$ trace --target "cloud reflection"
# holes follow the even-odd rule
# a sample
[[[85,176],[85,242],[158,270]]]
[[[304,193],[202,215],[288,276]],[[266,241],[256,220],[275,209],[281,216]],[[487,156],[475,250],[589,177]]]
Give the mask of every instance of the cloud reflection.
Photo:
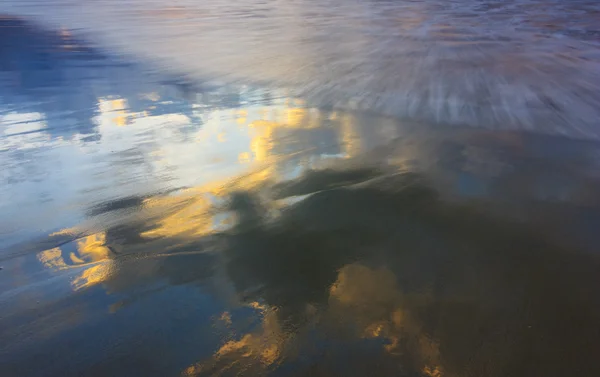
[[[596,145],[514,133],[438,129],[373,115],[317,108],[282,91],[237,86],[210,89],[140,80],[130,68],[118,66],[123,82],[106,79],[83,114],[94,127],[69,129],[56,114],[27,100],[7,113],[11,134],[2,139],[10,153],[0,161],[9,171],[2,204],[14,223],[21,219],[53,224],[43,238],[18,237],[17,257],[35,251],[37,272],[55,278],[30,287],[42,299],[53,300],[53,306],[34,308],[37,315],[51,323],[64,323],[56,307],[67,306],[74,300],[89,300],[96,305],[77,314],[91,320],[84,337],[78,337],[79,328],[56,330],[86,355],[73,367],[83,375],[99,365],[114,373],[126,360],[139,368],[155,356],[172,375],[364,375],[489,376],[566,376],[576,367],[585,375],[600,375],[595,359],[600,309],[596,300],[600,266],[589,230],[579,225],[593,223],[598,210]],[[38,354],[19,342],[19,367]],[[102,344],[104,333],[116,328],[115,343]],[[52,361],[53,370],[67,368],[64,356]],[[31,302],[16,303],[11,313],[22,314]],[[177,336],[171,335],[181,319],[192,317]],[[45,195],[47,202],[30,204],[31,198]],[[148,353],[138,359],[127,357],[140,349]],[[19,315],[12,315],[5,323],[19,323]],[[214,328],[197,327],[211,318]],[[42,344],[52,348],[59,336]],[[65,83],[50,82],[58,91]],[[10,339],[22,339],[16,329]]]
[[[588,298],[594,296],[600,263],[595,256],[562,249],[529,228],[504,220],[482,216],[476,209],[442,201],[422,179],[406,173],[324,190],[314,189],[311,195],[278,211],[275,220],[266,215],[263,186],[250,184],[212,191],[223,196],[223,210],[231,212],[233,220],[226,229],[206,231],[203,213],[216,213],[196,192],[149,199],[173,211],[164,217],[141,219],[106,230],[106,234],[85,238],[77,243],[79,255],[99,259],[107,249],[119,252],[110,255],[114,270],[94,265],[74,280],[74,289],[84,288],[101,281],[109,292],[130,295],[126,305],[132,305],[147,285],[150,294],[157,281],[167,279],[167,285],[196,284],[229,302],[225,323],[232,333],[225,332],[211,357],[192,363],[180,372],[187,376],[285,373],[291,367],[300,374],[315,370],[322,374],[340,373],[348,368],[352,376],[375,370],[383,374],[402,371],[427,376],[482,375],[527,375],[532,369],[557,376],[575,364],[587,371],[596,371],[593,350],[588,347],[600,317],[600,307]],[[234,288],[224,297],[217,287],[225,281]],[[54,249],[45,260],[55,269],[57,253]],[[234,331],[253,317],[257,324],[240,331]],[[308,175],[301,176],[295,183],[304,187]],[[564,347],[578,350],[564,356]],[[559,268],[568,261],[569,270]],[[528,359],[518,356],[527,351]]]

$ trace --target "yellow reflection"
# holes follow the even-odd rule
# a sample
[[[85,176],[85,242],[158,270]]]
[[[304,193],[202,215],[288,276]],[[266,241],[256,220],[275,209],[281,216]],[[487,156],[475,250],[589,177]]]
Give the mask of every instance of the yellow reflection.
[[[60,248],[56,247],[48,250],[43,251],[37,255],[38,260],[46,267],[54,269],[63,269],[68,267],[64,261],[62,257],[62,252]]]
[[[238,161],[241,163],[246,163],[251,161],[250,154],[247,152],[243,152],[238,155]]]
[[[99,102],[100,111],[108,116],[110,122],[120,127],[128,124],[130,119],[130,115],[127,111],[128,105],[126,99],[118,99],[108,100],[104,99],[100,99]]]
[[[253,191],[273,178],[274,172],[273,167],[266,167],[238,177],[232,180],[216,181],[190,189],[184,190],[176,195],[152,197],[144,200],[143,206],[145,209],[168,213],[160,218],[152,229],[141,234],[141,236],[150,239],[166,237],[195,238],[216,232],[219,226],[235,223],[228,218],[233,214],[227,214],[217,223],[214,215],[218,213],[223,215],[218,208],[214,208],[210,197],[225,199],[231,189],[246,191]]]
[[[223,312],[219,319],[221,321],[227,325],[231,325],[232,323],[231,316],[229,312],[225,311],[226,312]]]
[[[84,237],[76,241],[77,252],[72,252],[65,258],[62,250],[58,247],[43,251],[37,255],[38,260],[46,267],[55,270],[60,270],[73,267],[81,266],[92,263],[105,261],[102,263],[93,265],[86,268],[77,276],[73,280],[71,284],[74,290],[76,290],[94,285],[102,282],[106,280],[110,274],[112,263],[109,259],[110,250],[105,244],[105,232],[95,234]],[[70,230],[66,229],[53,234],[69,234]]]
[[[350,114],[322,114],[317,109],[305,107],[305,101],[288,97],[283,105],[249,107],[237,110],[215,110],[206,116],[206,124],[195,136],[194,140],[215,146],[215,140],[224,144],[216,147],[219,153],[232,153],[229,159],[205,158],[210,162],[221,166],[229,161],[235,168],[225,167],[226,172],[209,170],[203,183],[174,195],[161,196],[145,199],[142,208],[162,214],[151,229],[140,235],[148,239],[175,237],[183,240],[214,233],[224,224],[230,226],[235,223],[235,216],[227,214],[217,222],[214,215],[219,209],[213,207],[214,199],[224,199],[233,190],[258,190],[279,179],[277,171],[283,171],[278,164],[287,157],[275,154],[305,152],[293,148],[304,148],[299,142],[302,138],[293,139],[293,146],[287,149],[283,143],[299,134],[304,135],[299,129],[309,130],[320,126],[319,120],[330,118],[331,127],[337,128],[348,155],[355,155],[360,149],[356,122]],[[77,251],[62,255],[60,250],[48,250],[39,255],[40,261],[50,268],[63,268],[112,259],[112,251],[106,244],[106,234],[102,232],[76,240]],[[130,118],[127,100],[119,98],[98,99],[102,118],[120,126],[127,124]],[[150,155],[171,166],[189,162],[185,149],[164,144]],[[104,265],[95,265],[76,279],[76,286],[83,287],[97,283],[108,276]],[[182,114],[169,114],[143,119],[147,122],[170,121],[186,125],[190,120]],[[155,102],[160,100],[159,93],[151,92],[141,96]],[[54,235],[74,234],[76,229],[66,229]],[[369,330],[382,334],[384,330]],[[136,124],[142,119],[133,119]],[[304,145],[307,150],[313,145]],[[200,150],[194,145],[194,151]]]
[[[306,114],[306,113],[305,109],[301,108],[287,108],[286,111],[287,125],[291,127],[296,127],[300,126]]]
[[[340,124],[341,128],[342,144],[346,154],[350,157],[355,156],[359,154],[361,150],[361,144],[359,135],[357,132],[358,127],[357,126],[355,117],[350,114],[345,114],[341,117]]]
[[[276,142],[274,138],[274,133],[276,129],[291,129],[302,128],[307,129],[319,127],[318,116],[309,120],[307,108],[291,108],[287,107],[282,109],[275,109],[277,114],[276,121],[260,119],[251,122],[248,126],[252,131],[252,139],[250,144],[250,148],[256,162],[264,162],[271,156],[273,148]],[[262,118],[266,118],[270,112],[266,109],[262,109],[259,113]],[[317,115],[318,111],[313,109]]]
[[[263,319],[260,329],[252,333],[243,335],[239,340],[228,341],[218,349],[210,360],[190,366],[181,374],[184,376],[195,376],[200,373],[210,371],[217,374],[234,368],[242,370],[250,370],[254,368],[261,370],[278,363],[281,357],[285,343],[289,340],[289,336],[284,333],[274,310],[265,310],[263,313]],[[249,306],[256,308],[266,308],[258,303],[253,303]]]
[[[74,290],[85,288],[101,283],[105,281],[110,277],[111,271],[112,261],[106,261],[106,262],[90,267],[86,269],[78,276],[72,281],[72,286]]]
[[[378,338],[386,340],[381,350],[391,357],[408,353],[414,362],[416,370],[430,377],[440,377],[444,375],[440,360],[439,343],[425,332],[413,311],[431,300],[427,294],[411,295],[403,294],[397,285],[395,275],[386,268],[372,268],[356,263],[344,267],[339,271],[336,281],[330,288],[329,305],[322,311],[308,304],[305,317],[328,324],[319,330],[327,332],[327,336],[353,335],[357,338]],[[277,315],[277,309],[258,302],[252,302],[247,305],[260,311],[263,316],[260,328],[256,331],[243,335],[237,340],[228,341],[219,348],[209,360],[191,366],[182,373],[186,376],[194,376],[204,372],[213,375],[226,371],[230,372],[240,370],[252,371],[254,375],[261,374],[265,367],[276,365],[306,348],[310,350],[312,340],[303,333],[287,332],[281,327],[281,322]],[[220,317],[229,324],[232,319],[227,312]]]
[[[76,233],[76,228],[66,228],[50,234],[48,235],[51,237],[65,235],[70,235],[70,236]]]
[[[433,377],[442,377],[442,369],[440,365],[439,344],[422,330],[418,320],[411,313],[411,309],[431,300],[426,294],[411,296],[403,294],[397,286],[395,275],[385,268],[375,269],[358,264],[351,264],[341,269],[337,280],[330,289],[330,308],[331,314],[344,320],[348,320],[360,329],[360,336],[367,338],[382,338],[387,340],[384,350],[392,354],[399,353],[400,339],[404,338],[408,344],[413,357],[416,361],[422,363],[420,367],[423,372]]]
[[[424,367],[422,372],[426,375],[432,377],[441,377],[442,375],[441,369],[437,366],[433,367],[434,368],[430,367],[426,366],[427,367]]]
[[[126,125],[127,123],[127,118],[124,116],[126,115],[120,115],[115,118],[114,117],[114,122],[117,126],[121,127]]]
[[[274,130],[278,125],[277,123],[268,121],[257,121],[253,122],[248,126],[255,130],[255,133],[250,144],[250,148],[254,156],[255,161],[260,162],[266,161],[270,155],[273,145],[272,135]]]
[[[236,121],[239,125],[243,125],[246,124],[248,115],[248,111],[244,109],[240,109],[242,110],[238,110],[235,115],[236,119]]]
[[[77,241],[77,248],[79,255],[77,256],[72,253],[72,259],[74,257],[83,262],[94,262],[106,259],[110,255],[110,250],[106,247],[105,243],[106,239],[106,234],[103,232],[91,235],[78,240]]]
[[[146,232],[142,233],[142,237],[150,238],[154,238],[185,235],[194,237],[204,235],[213,231],[213,222],[212,215],[209,211],[210,207],[210,203],[205,195],[206,191],[201,188],[187,190],[178,196],[158,197],[145,200],[145,206],[149,208],[157,207],[172,208],[179,208],[170,214],[160,219],[156,227]]]

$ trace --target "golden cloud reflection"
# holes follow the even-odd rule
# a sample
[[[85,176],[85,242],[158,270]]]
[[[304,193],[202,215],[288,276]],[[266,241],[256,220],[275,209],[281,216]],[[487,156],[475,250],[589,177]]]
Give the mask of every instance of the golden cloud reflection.
[[[58,247],[46,250],[38,254],[37,258],[42,264],[48,268],[55,269],[59,270],[68,268],[68,267],[64,260],[62,256],[62,250]]]
[[[229,209],[232,194],[239,192],[261,194],[279,182],[301,174],[301,170],[313,169],[320,159],[352,157],[361,152],[356,121],[349,115],[336,115],[305,107],[301,100],[288,100],[287,105],[279,103],[233,110],[217,109],[204,118],[203,126],[192,133],[188,144],[162,143],[163,139],[157,138],[156,149],[151,151],[152,162],[171,166],[174,175],[182,171],[192,174],[196,184],[164,194],[141,197],[134,214],[120,219],[116,211],[103,214],[112,224],[102,231],[76,239],[68,244],[41,252],[37,258],[45,267],[55,270],[71,269],[77,274],[70,280],[73,291],[100,285],[109,293],[125,289],[145,279],[169,273],[162,258],[172,251],[228,229],[240,222],[239,211]],[[212,360],[191,366],[184,374],[193,375],[208,370],[220,370],[238,362],[262,372],[289,357],[288,346],[298,341],[285,327],[275,306],[255,301],[246,305],[261,315],[260,329],[236,336],[232,336],[215,351]],[[173,114],[148,117],[136,117],[125,99],[106,99],[101,102],[101,130],[110,132],[129,150],[127,138],[144,127],[156,129],[157,134],[171,136],[180,127],[187,127],[193,118],[187,116],[165,126],[160,122]],[[336,317],[345,305],[353,307],[352,301],[360,298],[351,298],[353,287],[346,276],[357,272],[341,270],[336,285],[331,288],[330,308],[322,312],[307,304],[305,309],[308,317]],[[386,340],[385,349],[391,354],[397,351],[397,324],[379,315],[368,321],[360,319],[362,314],[355,312],[356,320],[362,320],[359,338],[381,338]],[[128,255],[145,254],[139,259],[153,259],[153,253],[161,255],[151,261],[136,261],[135,271],[126,275]],[[388,284],[385,272],[377,271],[362,278],[366,281],[374,279],[373,286]],[[280,204],[268,200],[259,216],[268,217]],[[134,234],[135,242],[129,242],[128,235],[115,235],[121,227]],[[73,227],[52,235],[77,237]],[[398,296],[395,292],[379,299],[393,301]],[[230,323],[235,320],[235,316],[223,314],[223,321]],[[152,93],[147,96],[154,102],[161,98],[159,94]],[[212,158],[210,163],[202,163],[207,156]],[[124,129],[114,128],[126,124],[132,125]],[[423,366],[434,368],[433,363]],[[112,306],[118,310],[120,304]]]
[[[263,375],[298,360],[298,355],[334,370],[340,357],[353,362],[344,352],[355,352],[367,355],[360,361],[380,371],[396,371],[399,365],[417,375],[436,377],[461,375],[474,353],[447,351],[455,346],[471,349],[489,336],[503,347],[503,354],[493,359],[520,352],[523,317],[517,310],[498,320],[495,297],[541,297],[537,288],[550,284],[539,264],[516,266],[501,259],[514,247],[501,244],[514,239],[511,227],[499,227],[497,239],[490,242],[472,236],[481,220],[442,202],[416,173],[385,175],[384,166],[365,171],[347,169],[355,161],[346,161],[329,169],[315,169],[318,152],[304,159],[301,153],[307,145],[298,141],[322,129],[309,129],[314,111],[292,111],[292,119],[261,108],[259,120],[255,111],[232,112],[233,129],[222,119],[203,130],[214,143],[222,131],[227,135],[218,146],[234,157],[235,174],[211,175],[192,187],[138,198],[133,217],[105,230],[77,240],[74,253],[66,247],[49,249],[38,256],[39,261],[51,269],[84,268],[72,281],[73,290],[101,284],[107,292],[116,292],[160,279],[168,284],[195,284],[212,293],[227,291],[225,308],[217,308],[215,316],[227,333],[211,345],[209,357],[187,359],[182,375]],[[340,113],[326,116],[344,148],[334,158],[353,156],[363,148],[355,117]],[[470,315],[499,326],[508,336],[490,330],[482,336],[480,326],[465,319]],[[274,198],[309,197],[283,210]],[[488,368],[489,352],[480,352],[473,368],[479,371]],[[483,245],[495,247],[488,258],[477,252]],[[521,268],[528,278],[517,276],[508,283],[497,276],[518,275]],[[289,161],[300,172],[295,178],[285,170]],[[127,298],[111,307],[113,312],[136,299]],[[120,255],[133,256],[131,265],[120,264]],[[455,273],[446,258],[465,268]],[[530,273],[541,279],[528,288]],[[256,216],[244,216],[245,205],[256,212]],[[316,346],[324,343],[330,356]],[[72,228],[55,234],[73,234]],[[447,247],[458,252],[440,252]],[[336,344],[344,344],[343,350],[336,350]],[[534,243],[540,250],[548,245]],[[240,197],[241,206],[232,205]],[[201,176],[205,170],[192,170]],[[239,314],[240,301],[244,314]]]
[[[159,197],[146,199],[143,205],[149,209],[157,208],[172,209],[171,213],[159,219],[156,227],[141,234],[142,237],[147,238],[173,237],[174,236],[183,235],[191,237],[205,235],[209,233],[213,230],[213,223],[212,214],[209,212],[211,205],[206,195],[212,192],[219,193],[219,186],[189,189],[176,196]]]
[[[77,246],[78,254],[72,253],[70,255],[73,262],[81,264],[84,263],[95,262],[107,259],[109,257],[110,251],[105,244],[106,238],[106,234],[103,232],[95,234],[77,240]]]
[[[100,261],[108,259],[110,255],[110,251],[105,244],[105,233],[103,232],[84,237],[76,241],[76,251],[70,253],[65,257],[61,248],[57,247],[44,251],[38,254],[38,260],[46,266],[50,268],[61,269],[67,268],[71,266],[81,265]],[[65,232],[58,232],[53,234],[67,233]]]
[[[107,115],[109,121],[119,127],[125,126],[130,123],[131,115],[127,112],[128,107],[127,100],[121,98],[112,100],[104,99],[99,99],[99,108],[102,113]]]
[[[381,338],[387,340],[382,349],[392,354],[401,354],[408,351],[399,349],[401,338],[407,344],[414,360],[422,365],[416,369],[427,370],[437,376],[441,376],[439,345],[437,341],[428,337],[412,311],[431,302],[432,298],[424,293],[409,295],[403,293],[398,287],[395,275],[385,267],[374,269],[357,263],[346,266],[339,271],[338,278],[330,289],[329,314],[343,321],[349,321],[357,330],[357,335],[366,338]]]
[[[159,219],[153,228],[143,232],[142,237],[152,239],[179,236],[199,236],[213,233],[221,224],[214,219],[213,201],[225,199],[232,190],[253,190],[270,182],[275,182],[283,178],[279,175],[290,167],[283,168],[290,155],[309,153],[314,157],[293,163],[301,165],[303,169],[310,169],[315,157],[320,158],[322,153],[339,156],[340,147],[349,156],[358,153],[356,125],[350,115],[342,116],[308,107],[302,99],[285,97],[266,105],[254,105],[231,110],[215,108],[202,115],[206,122],[196,133],[193,140],[206,146],[200,149],[196,146],[188,151],[186,146],[159,144],[157,149],[149,153],[154,163],[166,167],[189,171],[188,162],[198,163],[194,156],[200,154],[213,155],[211,161],[200,175],[200,184],[172,195],[152,197],[144,200],[143,209],[162,209],[166,215]],[[185,127],[192,119],[177,113],[144,117],[145,109],[131,110],[127,98],[99,98],[100,124],[121,126],[132,123],[132,127],[150,127],[165,132],[160,119],[169,122],[173,116],[180,116],[175,123],[169,124],[175,127]],[[65,256],[57,257],[55,251],[40,257],[45,266],[62,269],[61,263],[68,265],[81,265],[111,258],[111,253],[107,246],[105,233],[99,233],[77,241],[77,253],[72,252]],[[334,147],[331,151],[314,151],[314,142],[297,132],[315,133],[316,140],[320,140],[324,131],[330,132],[323,136],[331,137],[330,131],[334,132],[335,137],[327,142]],[[159,92],[148,92],[141,97],[155,103],[162,98]],[[119,142],[130,133],[115,136],[114,140]],[[101,130],[108,132],[109,128],[103,126]],[[331,122],[324,128],[324,120]],[[232,219],[225,219],[226,223],[233,223]],[[113,141],[104,136],[102,140]]]
[[[76,247],[76,251],[67,254],[59,247],[46,250],[38,254],[37,259],[46,267],[55,270],[62,270],[72,268],[83,268],[83,271],[73,278],[71,285],[74,290],[77,290],[102,283],[110,277],[111,271],[114,262],[110,259],[111,255],[110,249],[106,246],[105,242],[106,234],[103,232],[84,237],[75,241]]]
[[[252,191],[262,185],[274,175],[272,169],[267,168],[238,177],[232,181],[217,181],[206,185],[184,190],[173,195],[157,196],[144,199],[141,206],[147,214],[159,213],[158,217],[153,217],[153,223],[149,229],[140,232],[139,236],[146,241],[172,240],[172,242],[162,245],[162,252],[180,246],[176,240],[181,240],[185,243],[231,227],[236,222],[235,213],[215,207],[213,203],[227,201],[228,189]],[[107,232],[100,232],[75,240],[76,250],[68,253],[59,247],[46,250],[38,254],[38,259],[45,267],[55,270],[62,270],[70,268],[85,268],[72,282],[73,289],[77,290],[101,283],[110,278],[115,265],[115,251],[122,252],[125,247],[114,240],[109,248],[107,241]],[[73,229],[65,229],[52,235],[73,235]]]
[[[191,366],[182,372],[182,376],[219,375],[232,372],[251,371],[256,375],[266,374],[267,370],[283,363],[292,362],[299,354],[310,355],[315,342],[319,342],[309,332],[316,327],[321,337],[331,338],[340,337],[339,341],[360,342],[361,339],[381,339],[381,352],[391,359],[409,356],[413,363],[412,368],[426,376],[435,377],[444,376],[440,357],[439,342],[430,337],[422,327],[415,312],[422,306],[432,301],[425,293],[413,296],[405,294],[398,288],[395,275],[385,267],[377,268],[368,267],[359,263],[354,263],[341,268],[336,280],[330,288],[328,305],[319,309],[312,305],[307,306],[305,313],[307,321],[303,327],[293,330],[285,329],[278,308],[252,302],[247,305],[260,311],[262,319],[260,325],[255,331],[242,335],[239,339],[225,342],[213,355],[210,359]],[[232,319],[227,312],[225,318],[230,326]]]
[[[196,376],[201,374],[220,375],[226,371],[239,370],[250,370],[256,375],[261,375],[268,369],[279,362],[285,345],[290,339],[289,334],[285,333],[277,316],[276,309],[268,308],[256,302],[247,305],[260,311],[262,318],[260,328],[254,332],[243,335],[239,340],[232,340],[225,343],[216,351],[211,360],[193,365],[182,372],[182,376]],[[226,319],[231,324],[231,318],[227,312]]]
[[[282,336],[283,332],[274,312],[267,312],[264,316],[261,330],[255,333],[244,335],[239,341],[230,341],[223,345],[217,352],[215,356],[218,358],[229,357],[234,354],[237,354],[244,358],[252,358],[265,365],[270,365],[276,362],[280,354],[284,339]]]
[[[74,290],[78,290],[90,287],[94,285],[103,283],[111,277],[111,272],[113,268],[113,261],[106,261],[86,269],[78,276],[72,281],[72,286]]]
[[[122,153],[129,157],[133,153],[146,155],[149,171],[167,175],[181,187],[193,187],[209,185],[217,181],[233,180],[238,176],[251,173],[268,165],[273,173],[297,168],[310,169],[314,161],[330,158],[354,157],[361,152],[359,124],[352,113],[340,116],[330,111],[308,107],[302,99],[285,97],[263,102],[251,102],[246,106],[235,108],[212,107],[201,103],[209,97],[196,96],[199,103],[185,103],[167,100],[168,96],[157,92],[148,92],[139,99],[128,99],[108,97],[98,99],[100,114],[93,120],[99,124],[102,148],[113,154]],[[137,137],[149,137],[154,149],[137,148]],[[119,126],[130,125],[127,129],[115,129],[114,125]],[[295,168],[288,162],[290,158],[294,160]]]

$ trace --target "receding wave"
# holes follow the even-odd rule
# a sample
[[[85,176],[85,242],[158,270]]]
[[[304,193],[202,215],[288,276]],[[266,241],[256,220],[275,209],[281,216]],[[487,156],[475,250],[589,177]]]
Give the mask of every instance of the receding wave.
[[[35,2],[36,8],[26,1],[4,1],[1,9],[34,18],[43,23],[78,31],[106,50],[148,62],[164,71],[180,73],[199,81],[234,82],[284,88],[311,101],[313,105],[373,111],[389,115],[447,125],[466,125],[489,129],[514,129],[598,139],[597,120],[600,114],[597,26],[598,4],[593,1],[520,1],[446,2],[434,0],[420,1],[324,1],[306,0],[291,2],[269,1],[257,4],[252,1],[230,3],[219,1],[202,3],[185,1],[175,6],[133,1],[108,0],[78,3]]]

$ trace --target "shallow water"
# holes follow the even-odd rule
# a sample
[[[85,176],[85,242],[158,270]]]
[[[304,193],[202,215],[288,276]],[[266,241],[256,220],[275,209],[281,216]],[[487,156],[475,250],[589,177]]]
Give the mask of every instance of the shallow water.
[[[90,22],[87,30],[50,29],[15,17],[0,18],[0,174],[0,376],[367,376],[599,376],[596,356],[600,348],[600,267],[597,228],[600,223],[598,173],[600,145],[595,140],[564,138],[544,126],[532,133],[514,125],[494,130],[491,123],[477,128],[457,121],[438,122],[419,117],[392,117],[374,107],[363,110],[320,101],[310,89],[302,97],[295,85],[305,73],[330,98],[344,102],[344,96],[317,83],[321,73],[300,69],[288,84],[256,85],[265,78],[252,75],[260,48],[279,50],[254,40],[245,69],[239,61],[219,68],[248,77],[229,81],[221,73],[183,65],[171,71],[161,68],[161,47],[149,61],[104,50],[119,47],[106,25],[140,35],[139,41],[147,41],[149,29],[138,29],[132,20],[153,25],[166,14],[191,28],[204,28],[190,9],[155,10],[150,2],[130,13],[111,8],[107,1],[27,9],[31,1],[13,5],[13,13],[48,13],[49,22]],[[337,12],[366,18],[363,8],[380,11],[386,19],[396,2],[348,3]],[[272,76],[302,66],[295,58],[260,72]],[[74,5],[99,9],[95,22],[85,11],[79,19],[68,17]],[[593,74],[596,61],[579,60],[581,77]],[[596,43],[588,34],[565,35],[569,43]],[[227,49],[214,52],[214,63],[239,56]],[[327,41],[308,43],[308,50],[294,52],[316,65],[309,51]],[[308,34],[309,26],[299,26],[281,38]],[[460,7],[426,13],[446,17]],[[190,30],[183,27],[181,43],[189,43]],[[506,3],[500,11],[531,3]],[[197,80],[190,71],[211,77],[209,81]],[[234,33],[212,25],[213,33]],[[131,17],[126,23],[105,16]],[[532,15],[547,12],[532,7]],[[552,72],[553,81],[566,79]],[[80,35],[95,43],[81,43]],[[360,53],[353,44],[347,51]]]
[[[233,3],[221,0],[196,1],[192,0],[163,1],[129,0],[73,1],[3,0],[0,11],[25,15],[52,26],[85,33],[89,40],[117,52],[152,62],[160,69],[187,75],[195,79],[261,83],[289,89],[315,104],[375,111],[389,115],[449,125],[468,125],[482,128],[532,130],[539,132],[598,139],[598,120],[600,116],[600,51],[598,19],[600,7],[597,1],[531,0],[494,1],[440,0],[403,1],[367,0],[244,0]]]

